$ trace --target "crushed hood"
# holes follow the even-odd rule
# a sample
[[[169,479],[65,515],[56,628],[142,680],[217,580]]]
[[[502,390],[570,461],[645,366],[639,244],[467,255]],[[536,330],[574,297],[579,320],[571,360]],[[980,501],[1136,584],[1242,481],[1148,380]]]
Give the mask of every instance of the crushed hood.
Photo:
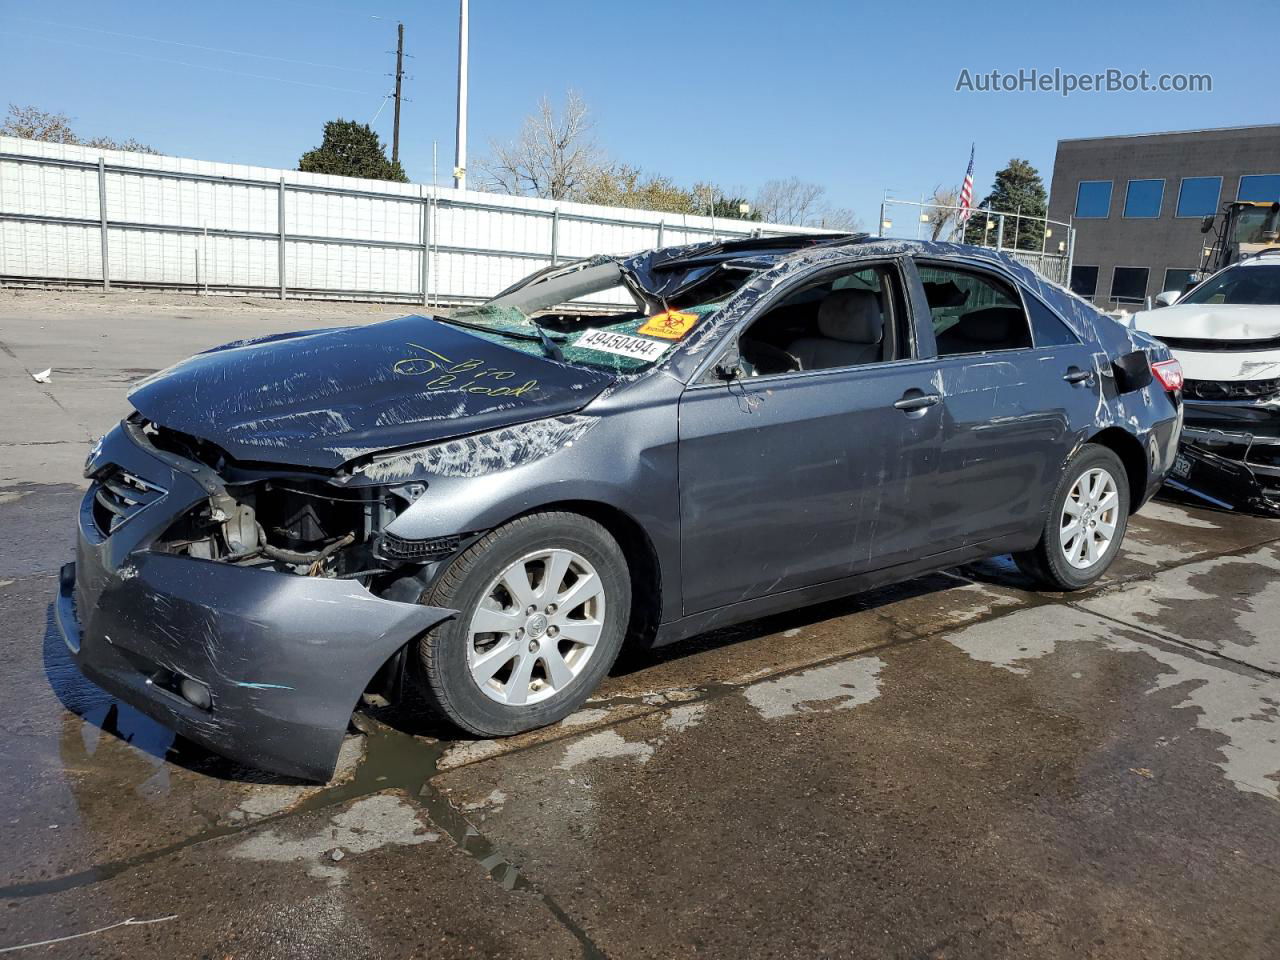
[[[1280,337],[1280,306],[1213,304],[1175,305],[1134,314],[1135,327],[1158,338],[1236,340],[1256,340]]]
[[[525,353],[426,317],[410,316],[368,325],[294,333],[231,343],[195,356],[138,383],[128,396],[137,411],[156,424],[212,442],[237,459],[332,469],[353,458],[383,450],[432,442],[580,410],[614,381],[611,375]]]

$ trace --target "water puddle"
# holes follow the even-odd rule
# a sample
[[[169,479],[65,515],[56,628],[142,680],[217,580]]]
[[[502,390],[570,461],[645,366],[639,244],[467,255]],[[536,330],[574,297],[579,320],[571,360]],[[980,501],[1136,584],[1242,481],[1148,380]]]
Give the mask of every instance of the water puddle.
[[[627,741],[614,730],[604,730],[570,742],[565,749],[563,757],[555,768],[561,770],[570,770],[582,764],[596,760],[615,758],[633,759],[642,765],[653,756],[654,747],[642,741],[633,742]]]
[[[1220,525],[1201,518],[1193,516],[1180,507],[1158,501],[1151,501],[1144,505],[1136,516],[1140,519],[1154,521],[1158,523],[1168,523],[1186,527],[1202,529],[1221,529]]]
[[[440,840],[440,835],[426,829],[418,818],[417,811],[410,803],[390,793],[381,793],[358,800],[337,814],[317,833],[301,837],[290,837],[270,828],[257,832],[230,850],[231,857],[265,862],[305,862],[308,876],[327,880],[332,886],[346,880],[347,870],[342,863],[347,854],[363,854],[391,845],[416,845]]]
[[[1222,736],[1219,767],[1225,778],[1239,790],[1280,800],[1280,680],[1190,651],[1183,653],[1154,638],[1146,641],[1136,629],[1129,629],[1083,611],[1055,606],[1028,609],[995,621],[968,627],[948,637],[948,641],[973,659],[1024,676],[1030,674],[1036,661],[1052,655],[1065,645],[1088,644],[1110,653],[1141,655],[1158,662],[1163,668],[1145,694],[1175,689],[1185,696],[1173,709],[1194,709],[1196,727]]]
[[[880,691],[879,674],[886,664],[879,656],[855,658],[758,683],[743,690],[742,694],[764,719],[769,720],[822,709],[839,710],[850,709],[877,699]]]

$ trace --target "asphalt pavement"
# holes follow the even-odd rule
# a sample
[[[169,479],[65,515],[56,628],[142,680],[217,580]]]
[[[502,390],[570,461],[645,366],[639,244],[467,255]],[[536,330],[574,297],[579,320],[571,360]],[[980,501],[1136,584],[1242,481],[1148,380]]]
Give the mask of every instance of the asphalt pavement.
[[[1133,519],[1123,554],[1098,588],[1069,596],[1034,592],[1006,557],[732,628],[624,659],[586,707],[553,727],[501,741],[462,739],[413,702],[366,718],[346,742],[338,778],[327,786],[299,784],[239,767],[184,742],[79,677],[51,623],[58,567],[69,559],[87,446],[126,412],[128,383],[200,349],[249,335],[398,316],[404,307],[174,296],[0,291],[0,730],[0,949],[18,957],[559,957],[1276,958],[1280,943],[1280,523],[1156,500]],[[48,385],[30,376],[52,367]]]

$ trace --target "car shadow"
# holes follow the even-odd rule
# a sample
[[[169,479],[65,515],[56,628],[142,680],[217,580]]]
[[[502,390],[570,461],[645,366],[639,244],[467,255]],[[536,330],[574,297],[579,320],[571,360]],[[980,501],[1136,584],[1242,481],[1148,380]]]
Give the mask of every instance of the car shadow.
[[[1044,590],[1029,576],[1021,571],[1011,555],[1005,554],[961,565],[950,571],[954,575],[981,585],[1005,588],[1035,593],[1040,593]]]
[[[624,648],[610,675],[615,677],[628,676],[660,664],[669,663],[709,651],[863,612],[869,612],[896,602],[939,593],[963,585],[956,575],[969,579],[1021,587],[1031,584],[1014,566],[1012,574],[997,567],[989,569],[982,565],[973,565],[979,568],[968,574],[960,571],[932,573],[910,580],[842,598],[806,606],[717,629],[665,646],[653,648]]]
[[[963,585],[956,577],[936,573],[863,593],[800,608],[713,630],[661,647],[645,647],[633,644],[625,647],[609,673],[609,677],[623,677],[718,649],[861,612],[868,612],[895,602],[936,593]],[[404,698],[392,705],[360,711],[398,732],[448,743],[484,740],[461,731],[439,715],[425,702],[410,683],[406,685]]]

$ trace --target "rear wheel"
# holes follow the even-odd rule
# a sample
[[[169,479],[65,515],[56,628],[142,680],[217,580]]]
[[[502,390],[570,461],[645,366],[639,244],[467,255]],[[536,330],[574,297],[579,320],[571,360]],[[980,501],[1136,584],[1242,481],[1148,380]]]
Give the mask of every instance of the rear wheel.
[[[1020,569],[1047,589],[1069,591],[1089,586],[1101,577],[1117,555],[1127,527],[1130,497],[1127,475],[1121,461],[1110,449],[1089,443],[1069,461],[1050,508],[1040,540],[1034,549],[1014,556]]]
[[[574,710],[588,697],[612,665],[623,642],[631,605],[630,578],[622,551],[603,526],[579,514],[550,511],[521,517],[489,533],[452,562],[424,603],[460,610],[456,618],[432,629],[417,644],[427,698],[456,725],[480,737],[508,735],[553,723]]]

